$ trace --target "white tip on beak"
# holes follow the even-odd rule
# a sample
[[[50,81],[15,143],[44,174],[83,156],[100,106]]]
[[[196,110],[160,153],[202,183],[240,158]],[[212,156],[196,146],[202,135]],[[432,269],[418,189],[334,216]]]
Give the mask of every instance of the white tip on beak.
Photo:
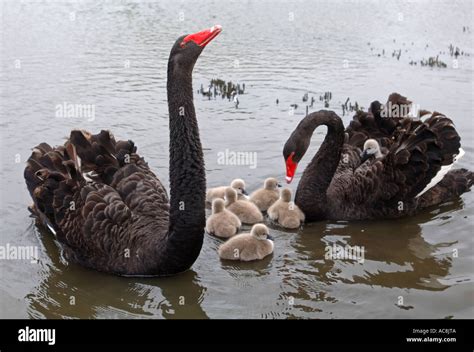
[[[222,26],[220,25],[215,25],[210,28],[210,32],[213,33],[216,29],[218,30],[222,29]]]

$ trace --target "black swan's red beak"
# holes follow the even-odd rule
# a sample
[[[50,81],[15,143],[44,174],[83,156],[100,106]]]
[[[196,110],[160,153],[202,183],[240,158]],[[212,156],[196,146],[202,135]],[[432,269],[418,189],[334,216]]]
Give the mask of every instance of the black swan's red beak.
[[[292,152],[286,161],[286,181],[288,184],[292,181],[295,174],[295,173],[298,163],[293,161],[294,152]]]
[[[216,25],[212,27],[193,34],[187,35],[183,40],[181,44],[181,46],[183,46],[188,42],[192,41],[196,44],[201,47],[204,47],[211,41],[222,31],[222,27],[220,25]]]

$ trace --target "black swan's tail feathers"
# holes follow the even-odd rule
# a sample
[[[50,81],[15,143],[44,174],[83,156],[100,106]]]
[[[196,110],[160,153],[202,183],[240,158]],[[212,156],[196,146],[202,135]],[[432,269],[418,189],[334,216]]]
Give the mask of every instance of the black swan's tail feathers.
[[[32,149],[32,153],[28,160],[24,173],[24,177],[29,192],[34,202],[33,206],[28,209],[55,233],[59,230],[56,225],[54,200],[55,198],[55,192],[60,189],[60,185],[66,182],[75,185],[82,180],[82,175],[75,169],[73,161],[71,161],[65,148],[61,146],[54,149],[44,142]]]
[[[167,214],[156,206],[147,207],[132,204],[132,200],[143,199],[148,199],[146,193],[158,194],[156,201],[168,208],[168,200],[166,191],[161,183],[149,168],[143,158],[136,154],[137,148],[132,141],[116,141],[113,135],[108,131],[103,130],[96,135],[80,130],[73,130],[63,146],[53,148],[47,144],[43,143],[34,148],[25,168],[24,175],[27,186],[34,203],[30,210],[35,215],[58,236],[62,234],[60,229],[68,214],[75,207],[81,207],[87,196],[84,192],[99,189],[104,183],[123,196],[127,205],[136,212],[144,213],[144,209],[153,208],[153,216],[156,211]],[[134,197],[129,196],[132,192]]]
[[[463,193],[468,192],[474,183],[474,173],[465,169],[456,169],[448,172],[444,177],[437,185],[430,189],[420,197],[419,204],[420,208],[425,208],[450,201],[458,197]]]
[[[112,134],[107,131],[103,130],[97,135],[93,135],[87,132],[78,130],[71,131],[69,140],[66,143],[68,150],[73,150],[75,155],[75,163],[80,169],[82,173],[87,174],[88,178],[109,184],[114,174],[120,166],[115,154],[115,145],[116,143]]]
[[[144,169],[148,170],[148,165],[136,153],[137,149],[133,141],[116,141],[113,135],[109,131],[103,130],[98,134],[93,135],[85,131],[73,130],[67,144],[71,154],[75,154],[75,164],[87,178],[110,185],[113,181],[115,174],[120,168],[129,164],[136,164]]]
[[[453,163],[453,157],[458,154],[459,154],[461,145],[460,144],[460,137],[457,132],[454,125],[453,121],[442,114],[434,111],[430,118],[429,118],[424,122],[429,125],[429,128],[436,134],[438,142],[443,151],[443,156],[442,165],[448,165]]]
[[[460,138],[451,120],[443,115],[434,113],[427,121],[409,125],[409,130],[399,135],[396,142],[392,146],[388,157],[389,163],[392,163],[392,168],[397,170],[397,177],[404,181],[403,194],[397,195],[402,199],[409,199],[420,196],[441,181],[451,168],[454,163],[462,156],[463,152],[460,146]]]
[[[446,176],[439,184],[445,187],[449,186],[451,192],[454,196],[458,196],[463,193],[468,192],[474,183],[474,172],[470,171],[466,169],[462,168],[463,169],[458,169],[450,171]]]
[[[137,148],[135,145],[133,141],[129,140],[127,141],[118,141],[115,146],[115,155],[121,166],[123,166],[130,162],[130,157],[131,159],[132,155],[136,154]]]
[[[35,204],[29,210],[54,232],[59,231],[57,226],[68,207],[72,206],[72,197],[88,179],[110,184],[117,171],[128,162],[134,162],[140,159],[135,153],[136,147],[132,141],[120,141],[116,142],[112,134],[103,129],[99,134],[93,135],[87,131],[73,130],[63,146],[52,147],[46,143],[41,143],[33,149],[24,171],[24,177],[30,194]],[[142,165],[147,165],[143,160]]]
[[[462,147],[461,149],[460,137],[455,128],[452,120],[437,112],[434,112],[431,117],[424,122],[429,126],[429,128],[436,136],[436,141],[440,151],[437,157],[441,158],[440,162],[441,168],[435,170],[435,174],[421,192],[416,195],[419,197],[424,193],[437,184],[446,176],[453,166],[464,154]]]
[[[99,184],[105,184],[120,196],[123,203],[135,214],[139,214],[143,218],[161,219],[163,224],[167,224],[169,208],[169,203],[166,191],[157,177],[149,168],[145,160],[136,153],[137,149],[133,141],[116,141],[113,135],[108,131],[102,130],[99,134],[93,135],[87,132],[77,130],[72,132],[69,140],[77,154],[77,162],[80,166],[81,171],[85,178]],[[83,193],[80,198],[86,199]],[[82,194],[84,189],[89,189],[83,187]]]

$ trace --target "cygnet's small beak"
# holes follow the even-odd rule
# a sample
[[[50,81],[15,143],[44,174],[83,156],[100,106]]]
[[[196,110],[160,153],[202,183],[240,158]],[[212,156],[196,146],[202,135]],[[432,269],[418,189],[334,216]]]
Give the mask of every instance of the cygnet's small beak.
[[[242,194],[244,195],[248,195],[248,192],[244,189],[242,189]]]
[[[277,183],[277,187],[281,188],[282,186],[282,184],[281,183]]]
[[[267,238],[269,240],[274,241],[274,238],[270,235],[268,233]]]
[[[364,163],[371,155],[366,151],[368,150],[364,150],[364,151],[360,153],[361,163]]]

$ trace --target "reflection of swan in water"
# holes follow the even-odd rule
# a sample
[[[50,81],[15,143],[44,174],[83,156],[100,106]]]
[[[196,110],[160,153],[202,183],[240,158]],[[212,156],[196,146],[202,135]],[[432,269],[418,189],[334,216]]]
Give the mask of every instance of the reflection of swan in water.
[[[309,256],[314,256],[318,267],[321,281],[330,282],[334,280],[334,276],[328,274],[337,266],[349,276],[336,278],[345,282],[359,283],[389,287],[412,288],[428,290],[442,290],[447,287],[436,280],[447,275],[451,266],[451,255],[441,255],[437,252],[443,247],[449,247],[452,243],[429,244],[422,236],[422,227],[427,220],[432,220],[433,216],[427,212],[411,219],[406,219],[389,221],[353,222],[328,222],[306,228],[303,235],[299,237],[299,242],[295,244],[295,248],[302,251]],[[353,246],[364,247],[364,263],[360,264],[353,260],[323,260],[327,251],[325,247],[335,244],[343,246]],[[314,239],[309,241],[310,233],[324,233],[324,237],[318,236],[319,243],[313,254],[309,253],[314,249]],[[452,208],[452,205],[445,208]]]
[[[452,263],[452,247],[455,241],[434,244],[427,242],[423,235],[422,228],[433,226],[439,231],[451,232],[453,228],[440,226],[438,222],[446,221],[451,212],[461,208],[460,201],[444,205],[436,216],[428,212],[406,219],[363,222],[321,222],[305,226],[304,230],[294,237],[292,243],[295,254],[287,257],[279,264],[285,291],[281,295],[281,301],[285,302],[290,298],[294,299],[298,312],[295,316],[301,316],[308,312],[308,317],[329,317],[333,314],[347,316],[344,310],[351,304],[359,304],[366,308],[368,299],[375,305],[386,305],[386,310],[395,309],[396,300],[400,292],[407,293],[409,288],[418,291],[441,291],[450,287],[446,283]],[[337,260],[325,259],[326,247],[334,244],[365,247],[364,257],[365,261],[361,264],[354,260]],[[379,307],[366,315],[379,313],[384,310]],[[297,312],[287,309],[287,314],[292,317]],[[292,268],[298,266],[297,270],[285,271],[285,267]],[[407,304],[403,309],[413,308]],[[391,311],[391,316],[398,313]],[[444,234],[443,238],[450,238]]]
[[[167,278],[121,278],[91,271],[74,264],[66,265],[60,256],[58,249],[53,240],[44,229],[37,227],[40,231],[39,235],[48,258],[41,271],[42,280],[36,289],[26,297],[29,302],[28,314],[34,318],[180,318],[208,318],[201,305],[205,290],[200,284],[198,275],[193,270],[189,270],[181,275]],[[71,304],[73,299],[75,304]]]

